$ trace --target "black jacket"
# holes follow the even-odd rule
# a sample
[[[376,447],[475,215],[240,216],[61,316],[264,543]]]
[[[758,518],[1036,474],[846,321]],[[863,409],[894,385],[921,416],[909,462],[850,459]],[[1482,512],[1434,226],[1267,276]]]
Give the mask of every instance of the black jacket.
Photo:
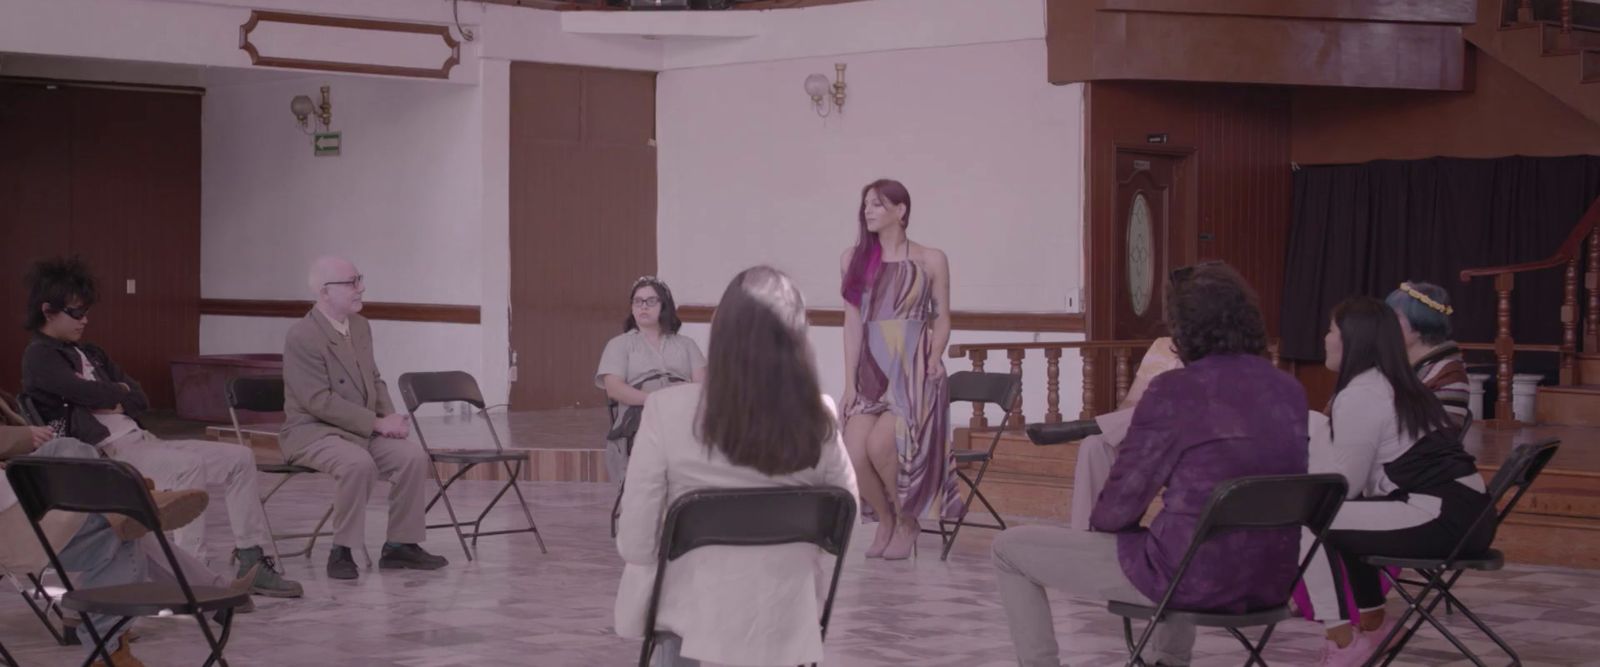
[[[149,409],[148,399],[140,385],[113,363],[102,349],[87,343],[75,344],[36,334],[24,352],[22,363],[23,395],[31,398],[42,419],[57,429],[59,434],[91,444],[100,444],[110,433],[95,417],[91,411],[121,407],[124,413],[138,422],[140,416]],[[79,375],[82,363],[78,351],[80,347],[92,366],[97,380],[84,380]]]

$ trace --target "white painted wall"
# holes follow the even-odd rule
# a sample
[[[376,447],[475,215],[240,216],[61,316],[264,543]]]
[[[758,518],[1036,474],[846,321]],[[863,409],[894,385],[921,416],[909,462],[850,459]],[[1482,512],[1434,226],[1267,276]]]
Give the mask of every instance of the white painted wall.
[[[503,141],[504,122],[491,129],[485,124],[484,90],[505,91],[504,63],[492,68],[500,83],[472,86],[372,78],[321,76],[209,88],[202,109],[202,296],[209,298],[266,299],[311,299],[305,271],[313,257],[327,253],[350,256],[366,277],[368,301],[485,305],[492,314],[494,302],[485,295],[491,270],[505,267],[503,243],[485,235],[485,145]],[[390,378],[411,370],[466,369],[492,387],[484,351],[492,348],[491,326],[382,322],[374,324],[379,365]],[[208,316],[201,320],[201,353],[279,351],[290,320]],[[311,94],[323,83],[333,85],[334,127],[344,133],[341,156],[317,158],[286,107],[295,94]]]
[[[477,374],[491,401],[506,396],[506,305],[509,297],[508,214],[509,60],[663,71],[658,86],[660,269],[684,303],[713,303],[731,274],[755,262],[773,263],[797,276],[815,306],[837,306],[837,253],[854,240],[856,197],[861,184],[885,174],[907,182],[915,200],[912,237],[949,251],[955,276],[953,303],[960,310],[1064,311],[1081,283],[1082,89],[1046,84],[1043,0],[886,0],[761,13],[759,35],[737,39],[660,39],[564,31],[557,13],[477,3],[461,4],[461,22],[476,33],[449,82],[309,74],[249,67],[237,30],[252,8],[451,24],[450,4],[441,0],[0,0],[0,52],[76,58],[70,71],[114,70],[119,80],[149,79],[205,87],[202,293],[209,298],[305,299],[304,265],[322,251],[350,254],[369,277],[369,300],[481,304],[483,325],[376,322],[380,366],[392,377],[408,370],[460,368]],[[206,316],[200,326],[203,353],[279,350],[289,320]],[[316,159],[285,108],[295,94],[313,94],[322,82],[334,85],[335,128],[344,132],[344,155]],[[849,63],[846,113],[824,120],[814,116],[800,86],[807,73],[831,73],[834,61]],[[837,329],[819,329],[816,342],[830,392],[841,388]],[[1033,333],[956,332],[953,341],[1034,340]],[[194,67],[193,72],[142,69],[128,62]],[[1076,381],[1066,380],[1063,403],[1076,401]],[[1043,374],[1029,366],[1030,383],[1043,392]],[[24,63],[48,73],[50,63]]]
[[[860,187],[883,175],[905,182],[912,196],[911,238],[947,251],[952,266],[952,305],[957,310],[1063,312],[1082,283],[1083,108],[1081,87],[1047,84],[1043,40],[1027,41],[865,54],[848,57],[848,97],[843,114],[818,119],[801,87],[807,73],[833,71],[833,60],[820,58],[666,71],[658,79],[659,208],[659,269],[682,303],[713,303],[734,273],[754,263],[773,263],[796,277],[814,307],[838,307],[839,255],[855,242]]]
[[[671,284],[680,303],[714,304],[733,275],[754,263],[770,263],[796,277],[812,307],[839,308],[839,255],[856,240],[859,188],[882,175],[905,182],[913,199],[911,238],[947,251],[952,267],[951,303],[956,310],[1046,312],[1077,310],[1082,276],[1083,106],[1081,87],[1048,84],[1043,34],[1034,39],[667,70],[658,78],[659,212],[659,274]],[[801,85],[810,72],[832,74],[835,61],[848,63],[846,111],[823,120],[815,115]],[[836,328],[818,328],[812,336],[826,389],[837,397],[844,387],[841,332]],[[1042,418],[1045,384],[1043,357],[1036,355],[1024,367],[1026,415]],[[1060,341],[1082,337],[1047,334],[956,331],[951,342]],[[1067,354],[1062,371],[1063,414],[1076,415],[1081,398],[1077,357]],[[987,370],[1009,370],[1001,354]],[[966,361],[949,360],[950,371],[969,369]],[[976,3],[941,3],[971,10]],[[671,63],[680,44],[667,51]]]

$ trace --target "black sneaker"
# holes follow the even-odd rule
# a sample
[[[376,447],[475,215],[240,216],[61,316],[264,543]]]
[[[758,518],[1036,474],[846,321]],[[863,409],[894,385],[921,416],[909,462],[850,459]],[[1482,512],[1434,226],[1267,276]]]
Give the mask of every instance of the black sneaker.
[[[382,549],[379,565],[379,569],[401,569],[434,570],[439,569],[447,565],[448,561],[443,557],[427,553],[417,544],[386,545]]]
[[[353,580],[358,578],[359,571],[353,559],[351,548],[336,545],[330,551],[327,567],[327,573],[330,579],[347,580]]]
[[[1101,430],[1097,422],[1092,419],[1053,423],[1034,423],[1025,425],[1025,432],[1034,445],[1051,445],[1080,440],[1093,435],[1099,435]]]

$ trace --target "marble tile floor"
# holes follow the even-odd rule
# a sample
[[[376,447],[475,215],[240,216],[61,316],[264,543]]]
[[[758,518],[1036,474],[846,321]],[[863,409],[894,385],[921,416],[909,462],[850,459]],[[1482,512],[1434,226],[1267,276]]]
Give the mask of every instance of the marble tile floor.
[[[330,582],[322,571],[327,547],[287,563],[289,575],[305,583],[307,597],[297,600],[258,599],[259,611],[239,618],[227,655],[233,665],[311,665],[427,667],[501,665],[576,666],[633,664],[639,646],[612,634],[612,601],[621,565],[605,529],[615,487],[599,483],[542,483],[525,485],[551,553],[540,555],[530,534],[483,538],[476,561],[468,564],[449,530],[430,530],[428,548],[453,560],[441,572],[364,572],[357,582]],[[857,540],[848,558],[827,644],[827,665],[859,667],[901,665],[997,667],[1015,664],[987,555],[991,532],[976,529],[964,534],[948,562],[938,561],[934,536],[923,536],[921,559],[904,562],[866,561],[861,555],[866,539]],[[1502,572],[1467,576],[1457,591],[1519,649],[1527,665],[1600,665],[1600,572],[1513,566]],[[1119,622],[1099,605],[1056,599],[1053,603],[1065,663],[1072,665],[1119,665],[1124,658]],[[7,583],[0,583],[0,637],[24,667],[78,664],[82,649],[56,646]],[[149,665],[197,665],[206,651],[191,618],[141,620],[135,653]],[[270,508],[279,530],[308,528],[328,502],[332,484],[324,478],[303,478],[291,484]],[[1313,665],[1320,649],[1320,627],[1301,620],[1281,625],[1266,655],[1273,665]],[[1242,649],[1221,632],[1201,631],[1195,665],[1241,665]],[[1398,665],[1465,665],[1438,636],[1426,631]],[[212,552],[225,561],[229,541],[225,515],[216,503],[207,515]],[[490,482],[462,482],[452,494],[460,507],[479,508],[496,487]],[[369,546],[375,553],[383,538],[384,502],[381,490],[369,505]],[[1492,657],[1490,642],[1464,630],[1470,646]],[[509,525],[515,511],[496,512]]]

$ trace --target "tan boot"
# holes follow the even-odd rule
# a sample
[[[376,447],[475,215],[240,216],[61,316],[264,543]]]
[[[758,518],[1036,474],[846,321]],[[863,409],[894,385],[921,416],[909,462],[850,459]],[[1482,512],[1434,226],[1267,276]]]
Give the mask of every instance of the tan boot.
[[[131,642],[129,635],[125,633],[119,639],[117,649],[111,653],[111,667],[145,667],[144,663],[131,654]],[[107,667],[104,661],[97,660],[91,663],[91,667]]]
[[[161,528],[165,531],[176,529],[188,524],[202,515],[209,502],[209,495],[204,490],[193,489],[177,491],[151,491]],[[142,524],[126,516],[114,514],[105,514],[106,520],[120,540],[127,541],[134,541],[146,535],[148,531]]]

